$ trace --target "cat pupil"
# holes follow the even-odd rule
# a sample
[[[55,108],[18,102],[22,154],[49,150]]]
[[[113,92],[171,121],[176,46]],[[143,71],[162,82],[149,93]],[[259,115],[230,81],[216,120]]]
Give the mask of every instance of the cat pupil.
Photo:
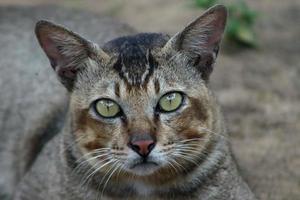
[[[109,101],[105,101],[104,103],[107,108],[108,108],[114,105],[113,104],[113,103]]]
[[[108,100],[105,101],[104,100],[102,104],[106,107],[108,113],[110,110],[110,106],[111,108],[114,104],[114,103]]]
[[[174,93],[169,95],[166,97],[167,100],[171,102],[171,101],[175,99],[176,94]]]

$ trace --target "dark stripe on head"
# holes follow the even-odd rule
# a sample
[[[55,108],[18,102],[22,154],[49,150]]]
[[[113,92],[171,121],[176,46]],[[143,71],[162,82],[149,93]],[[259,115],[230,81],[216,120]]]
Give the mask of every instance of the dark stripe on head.
[[[158,64],[151,52],[153,49],[162,48],[168,40],[170,38],[166,35],[160,34],[155,34],[143,33],[138,35],[123,37],[113,40],[107,43],[103,48],[106,52],[118,55],[118,58],[116,62],[113,67],[119,74],[122,79],[127,83],[133,86],[141,86],[146,87],[147,83],[153,72],[157,68]]]
[[[141,48],[138,46],[129,46],[122,52],[120,53],[117,61],[114,66],[114,69],[119,73],[120,77],[133,86],[146,85],[155,68],[157,68],[158,64],[149,50],[146,52]]]
[[[154,83],[155,93],[158,94],[159,94],[160,90],[160,84],[158,80],[159,79],[155,79]]]
[[[120,97],[120,87],[119,83],[115,83],[114,87],[115,95],[118,97]]]

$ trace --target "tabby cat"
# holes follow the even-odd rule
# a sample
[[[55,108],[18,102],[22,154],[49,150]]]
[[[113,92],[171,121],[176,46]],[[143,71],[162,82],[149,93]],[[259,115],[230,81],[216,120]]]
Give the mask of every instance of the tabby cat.
[[[47,143],[22,180],[14,197],[15,200],[67,200],[100,199],[105,200],[126,199],[165,200],[169,199],[212,200],[254,200],[254,196],[246,184],[239,175],[231,153],[225,127],[216,101],[208,86],[209,78],[219,50],[219,46],[226,23],[227,12],[225,6],[217,5],[206,12],[173,37],[156,33],[144,33],[122,37],[109,41],[101,47],[62,27],[47,21],[38,21],[35,31],[40,45],[46,54],[61,83],[67,88],[70,97],[68,113],[63,127],[57,135]]]

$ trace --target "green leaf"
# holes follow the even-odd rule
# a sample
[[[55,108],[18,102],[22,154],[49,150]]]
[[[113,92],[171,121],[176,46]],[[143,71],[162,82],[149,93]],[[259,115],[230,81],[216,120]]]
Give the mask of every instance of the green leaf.
[[[218,0],[195,0],[196,5],[199,7],[204,8],[208,8],[214,5],[217,1]]]
[[[240,25],[237,30],[237,36],[238,40],[242,41],[241,42],[251,46],[254,46],[255,44],[256,39],[255,36],[254,32],[247,26],[245,25]]]

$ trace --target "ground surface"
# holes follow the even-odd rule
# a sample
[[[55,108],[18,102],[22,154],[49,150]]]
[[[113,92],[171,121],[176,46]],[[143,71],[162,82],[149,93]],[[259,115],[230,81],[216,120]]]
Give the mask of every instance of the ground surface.
[[[285,200],[298,200],[300,196],[300,76],[300,25],[300,1],[294,0],[277,1],[273,0],[248,0],[249,5],[254,9],[260,12],[259,20],[256,26],[256,31],[258,35],[260,46],[258,50],[239,50],[232,52],[227,51],[228,47],[224,47],[212,77],[211,83],[223,108],[228,124],[229,132],[231,133],[234,152],[240,164],[240,168],[251,186],[260,199]],[[60,1],[56,0],[0,0],[0,5],[17,4],[27,5],[46,4],[59,4],[63,6],[87,9],[113,16],[124,22],[128,23],[140,31],[156,31],[174,33],[180,30],[184,25],[202,12],[191,7],[189,1],[171,0],[160,1],[156,0],[130,0],[125,1],[117,0],[87,0],[83,1],[77,0]]]

